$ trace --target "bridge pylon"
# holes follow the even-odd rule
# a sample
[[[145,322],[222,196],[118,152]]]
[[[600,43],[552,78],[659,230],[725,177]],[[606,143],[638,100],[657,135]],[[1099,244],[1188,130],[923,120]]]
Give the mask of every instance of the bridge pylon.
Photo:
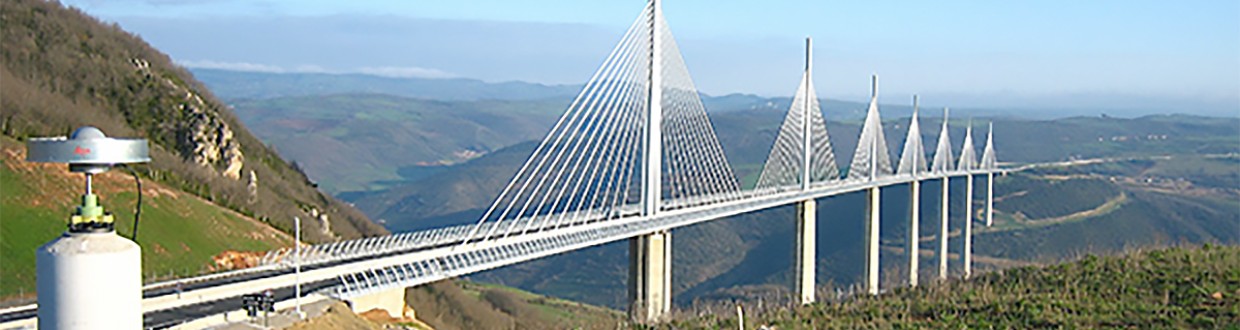
[[[788,121],[794,121],[796,116],[800,116],[801,158],[801,190],[806,191],[810,190],[814,179],[820,179],[826,175],[834,176],[837,171],[826,135],[825,126],[817,104],[817,98],[812,85],[812,39],[807,37],[806,42],[805,70],[800,89],[789,112]],[[813,198],[797,202],[797,225],[795,259],[795,289],[800,304],[809,304],[816,301],[816,202]],[[815,155],[815,135],[819,135],[826,147],[824,155]],[[826,174],[820,170],[816,171],[815,162],[816,158],[821,165],[817,167],[826,167]]]
[[[973,204],[974,174],[971,172],[977,169],[977,161],[974,150],[974,145],[972,135],[972,124],[970,120],[966,129],[966,133],[957,170],[966,172],[965,214],[964,229],[963,233],[964,245],[962,253],[963,273],[963,277],[967,279],[971,276],[972,272],[971,268],[972,256],[972,224],[974,216],[973,211]]]
[[[993,121],[988,126],[987,138],[982,157],[980,167],[987,170],[987,180],[986,219],[986,226],[989,227],[993,225],[993,193],[994,169],[996,169],[996,161],[993,143]]]
[[[948,276],[949,208],[949,188],[950,182],[949,177],[945,176],[941,178],[940,215],[940,225],[938,237],[938,250],[936,255],[938,263],[938,280],[945,280]],[[941,128],[933,161],[931,165],[931,171],[938,173],[943,173],[951,170],[952,156],[948,127],[949,109],[944,108]]]
[[[810,191],[814,186],[838,180],[839,171],[837,167],[825,123],[813,85],[812,62],[812,39],[807,37],[805,49],[805,68],[799,85],[757,182],[755,190],[771,192],[784,191]],[[793,286],[800,303],[807,304],[815,301],[815,267],[816,202],[811,197],[797,202],[797,226]]]
[[[913,177],[910,184],[909,224],[906,251],[908,259],[908,284],[915,287],[918,283],[919,260],[920,190],[920,181],[916,178],[926,170],[926,163],[918,120],[918,97],[913,95],[913,112],[903,151],[897,171],[898,174],[908,175]]]
[[[892,173],[892,167],[885,140],[882,130],[881,117],[878,110],[877,91],[877,75],[872,77],[872,95],[858,144],[848,174],[848,179],[873,181]],[[881,191],[879,186],[875,185],[867,189],[867,215],[864,238],[866,249],[865,285],[867,293],[877,295],[879,291],[879,242],[881,201]]]

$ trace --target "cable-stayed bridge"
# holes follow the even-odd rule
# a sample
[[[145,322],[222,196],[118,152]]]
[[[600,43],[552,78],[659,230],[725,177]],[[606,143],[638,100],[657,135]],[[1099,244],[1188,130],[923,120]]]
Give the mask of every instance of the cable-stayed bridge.
[[[1005,172],[996,163],[992,132],[988,132],[980,158],[974,147],[972,124],[966,131],[960,155],[953,155],[945,119],[932,158],[927,158],[918,123],[919,113],[915,109],[897,164],[892,161],[879,113],[876,79],[857,147],[845,171],[838,165],[813,84],[811,46],[807,39],[805,71],[754,189],[743,189],[730,167],[657,0],[650,2],[529,158],[476,223],[271,252],[254,268],[148,285],[143,301],[148,326],[160,326],[237,311],[239,296],[306,282],[317,294],[351,301],[359,310],[403,300],[403,288],[487,270],[573,250],[626,239],[630,242],[629,312],[639,321],[655,321],[667,314],[671,306],[671,230],[739,214],[790,205],[798,207],[796,293],[803,304],[814,301],[815,199],[864,191],[867,195],[866,236],[865,290],[871,294],[878,294],[878,237],[880,222],[880,187],[908,184],[912,188],[909,243],[909,285],[917,285],[917,245],[921,181],[966,177],[966,214],[972,214],[973,177],[987,176],[985,223],[991,223],[994,172]],[[947,277],[948,185],[943,184],[938,251],[938,277]],[[30,322],[34,305],[0,311],[0,326]],[[971,273],[971,220],[965,222],[961,266],[966,277]]]

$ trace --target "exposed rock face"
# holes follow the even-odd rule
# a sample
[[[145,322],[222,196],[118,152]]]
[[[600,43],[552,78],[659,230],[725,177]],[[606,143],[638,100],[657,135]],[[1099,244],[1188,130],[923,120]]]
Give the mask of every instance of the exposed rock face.
[[[183,154],[187,154],[188,158],[201,165],[222,168],[221,174],[232,179],[240,179],[240,175],[243,165],[244,157],[241,151],[239,143],[233,139],[233,133],[227,124],[214,115],[206,112],[199,106],[187,102],[182,105],[182,110],[190,114],[190,120],[186,124],[184,128],[188,130],[180,142]]]
[[[211,111],[202,98],[187,87],[183,86],[168,78],[160,77],[152,72],[147,61],[140,59],[132,59],[133,67],[147,79],[159,79],[170,94],[180,96],[180,102],[176,106],[183,120],[177,122],[177,148],[182,156],[200,165],[217,169],[223,176],[239,181],[244,165],[244,158],[239,141],[235,140],[233,131],[225,121],[221,119],[217,111]]]
[[[213,265],[209,267],[213,270],[233,270],[253,267],[259,264],[261,258],[265,255],[266,251],[242,251],[226,250],[217,255],[212,257]]]
[[[249,203],[252,204],[256,203],[258,200],[258,180],[257,175],[255,171],[251,170],[249,174],[247,185],[247,190],[249,194]]]
[[[328,214],[325,212],[321,212],[316,208],[310,208],[308,211],[312,218],[314,218],[319,221],[320,229],[321,227],[322,234],[331,237],[336,237],[335,233],[331,232],[331,224],[329,220]]]

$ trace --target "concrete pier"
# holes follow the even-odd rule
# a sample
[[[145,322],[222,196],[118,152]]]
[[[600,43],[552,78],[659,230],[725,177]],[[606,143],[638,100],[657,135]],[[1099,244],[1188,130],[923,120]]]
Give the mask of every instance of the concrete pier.
[[[972,208],[973,201],[972,200],[974,180],[972,174],[966,176],[965,216],[965,226],[963,235],[964,241],[964,246],[962,254],[963,272],[963,278],[969,278],[971,275],[971,254],[972,248],[971,244],[972,238],[971,236],[973,219]]]
[[[938,239],[939,247],[937,257],[939,263],[938,268],[938,276],[940,280],[945,280],[948,275],[948,239],[949,217],[949,186],[950,182],[949,178],[945,177],[941,179],[941,197],[940,214],[941,218],[939,235]]]
[[[919,253],[920,199],[920,182],[915,180],[909,183],[911,192],[910,198],[909,230],[906,253],[907,251],[909,265],[908,284],[914,287],[918,284]]]
[[[403,286],[391,289],[385,290],[349,299],[348,303],[354,313],[359,314],[376,309],[382,310],[388,313],[389,317],[398,318],[408,317],[412,311],[407,305],[405,299],[406,290]]]
[[[816,201],[810,198],[797,204],[797,226],[795,268],[795,291],[798,295],[800,304],[808,304],[815,302],[815,295],[816,281],[815,277],[816,239]]]
[[[630,308],[629,312],[632,319],[639,322],[655,322],[663,320],[670,311],[671,303],[671,231],[661,231],[656,233],[630,238],[630,281],[629,286]]]
[[[866,258],[866,279],[865,284],[866,288],[866,292],[872,295],[877,295],[879,291],[879,239],[881,199],[879,187],[868,188],[867,219],[865,230]]]
[[[994,176],[994,172],[987,172],[987,188],[986,211],[986,223],[987,227],[993,226],[993,204]]]

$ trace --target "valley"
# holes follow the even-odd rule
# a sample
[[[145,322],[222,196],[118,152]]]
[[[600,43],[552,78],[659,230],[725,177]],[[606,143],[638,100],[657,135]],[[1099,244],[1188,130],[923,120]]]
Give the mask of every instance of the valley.
[[[1006,117],[971,119],[977,131],[984,130],[983,122],[994,120],[997,131],[996,140],[1004,150],[1021,150],[1015,154],[999,154],[1000,160],[1021,163],[1097,158],[1123,158],[1127,161],[1034,170],[997,178],[995,227],[975,226],[975,266],[988,271],[1029,264],[1050,264],[1090,253],[1111,254],[1133,247],[1207,242],[1233,244],[1240,241],[1239,217],[1237,195],[1240,142],[1228,139],[1240,125],[1240,119],[1163,115],[1129,119],[1089,117],[1037,120]],[[436,122],[417,117],[430,109],[457,109],[444,112],[482,126],[500,138],[470,158],[457,158],[430,164],[398,160],[409,155],[353,158],[388,164],[384,179],[350,186],[366,189],[330,189],[396,233],[475,222],[534,147],[542,132],[535,128],[552,124],[556,113],[554,102],[521,100],[457,101],[352,94],[242,101],[237,103],[242,118],[258,118],[287,111],[332,116],[401,118],[399,123],[372,121],[369,130],[395,129],[413,132],[413,126]],[[685,306],[729,299],[786,299],[790,282],[793,224],[791,210],[784,208],[739,216],[676,230],[674,300]],[[472,275],[471,280],[507,285],[567,299],[624,309],[626,243],[617,242]],[[737,97],[705,97],[706,103],[723,107],[711,110],[711,119],[731,165],[745,187],[753,186],[783,117],[779,99],[737,101]],[[861,262],[861,196],[854,194],[820,201],[819,277],[831,288],[846,288],[858,282],[861,272]],[[903,249],[908,195],[907,187],[884,189],[882,244],[883,276],[886,286],[901,282]],[[827,102],[828,131],[840,164],[848,164],[860,124],[850,113],[859,111],[860,104]],[[934,251],[937,229],[930,219],[938,219],[937,182],[924,182],[922,204],[922,251]],[[963,204],[951,204],[951,238],[958,238],[963,221]],[[904,136],[907,118],[891,118],[883,123],[889,137]],[[267,132],[275,141],[333,130],[307,128],[297,133],[280,133],[284,128]],[[363,166],[310,177],[336,178],[362,175],[369,166]],[[462,129],[446,141],[475,141],[474,129]],[[336,144],[368,148],[348,135],[336,134]],[[960,137],[968,119],[952,119],[950,135]],[[346,98],[365,106],[318,106]],[[922,119],[922,127],[938,127],[940,119],[929,115]],[[962,194],[964,181],[952,180],[953,200]],[[932,256],[922,256],[922,270],[932,270],[936,261]],[[955,239],[950,247],[953,269],[961,243]],[[295,110],[272,105],[297,101],[304,106]],[[508,118],[484,125],[479,116]],[[310,169],[315,158],[293,158]],[[445,142],[450,150],[465,150],[460,142]],[[922,137],[929,144],[937,138],[933,129]],[[891,138],[889,150],[899,150],[900,139]],[[1041,136],[1057,136],[1060,143],[1045,143]],[[1183,214],[1160,211],[1178,208],[1194,210]],[[984,180],[976,181],[975,193],[985,188]],[[316,155],[322,148],[300,148]],[[410,150],[426,149],[415,142]],[[1134,228],[1116,231],[1115,226]]]

